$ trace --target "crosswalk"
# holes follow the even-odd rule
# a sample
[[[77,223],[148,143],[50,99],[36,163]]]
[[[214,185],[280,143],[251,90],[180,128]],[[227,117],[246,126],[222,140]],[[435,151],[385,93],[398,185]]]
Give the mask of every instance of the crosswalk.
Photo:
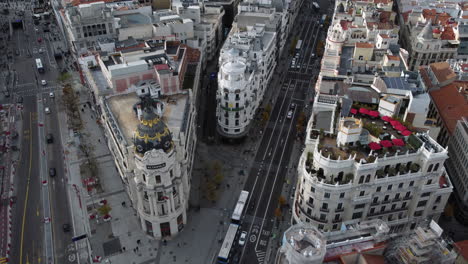
[[[255,250],[257,258],[257,260],[259,264],[263,264],[265,260],[266,254],[266,252],[264,251],[259,250]]]
[[[62,89],[62,86],[58,85],[51,85],[53,86],[48,86],[40,87],[39,89],[35,88],[29,89],[25,89],[19,90],[15,92],[18,95],[25,96],[38,94],[41,93],[48,93],[58,91]]]

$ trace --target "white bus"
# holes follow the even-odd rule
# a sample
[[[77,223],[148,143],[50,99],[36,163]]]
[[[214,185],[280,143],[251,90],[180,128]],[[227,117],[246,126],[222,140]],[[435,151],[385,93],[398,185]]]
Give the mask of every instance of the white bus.
[[[231,218],[231,222],[236,224],[240,225],[241,220],[244,208],[246,204],[249,194],[249,192],[242,190],[239,197],[238,201],[236,205],[233,213]]]
[[[44,73],[44,68],[42,62],[40,58],[37,58],[36,60],[36,64],[38,72],[40,73]]]
[[[230,253],[231,253],[231,249],[234,243],[238,229],[239,229],[239,225],[235,224],[230,224],[221,248],[219,254],[218,253],[217,263],[221,264],[225,264],[229,263]]]
[[[296,45],[296,49],[295,47],[296,51],[296,52],[300,51],[302,44],[302,40],[298,40],[297,44]]]

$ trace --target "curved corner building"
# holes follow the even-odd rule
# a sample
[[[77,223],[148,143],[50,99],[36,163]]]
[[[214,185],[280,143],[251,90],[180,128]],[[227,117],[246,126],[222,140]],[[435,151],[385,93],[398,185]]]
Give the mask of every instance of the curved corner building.
[[[239,27],[234,25],[220,53],[219,64],[217,99],[217,130],[220,135],[227,138],[240,138],[246,135],[249,129],[250,123],[253,118],[262,100],[268,84],[273,74],[276,63],[274,54],[276,50],[276,33],[266,30],[264,24],[256,24],[255,26]]]
[[[387,150],[372,151],[366,145],[375,140],[363,126],[364,122],[361,118],[347,117],[338,119],[336,133],[316,129],[314,119],[321,114],[314,111],[308,125],[307,131],[306,146],[298,164],[298,182],[294,200],[293,223],[307,222],[325,231],[335,231],[340,229],[344,221],[359,221],[374,219],[382,219],[388,223],[391,233],[401,233],[415,228],[417,224],[428,219],[438,220],[453,189],[443,164],[448,157],[448,152],[435,141],[426,134],[414,134],[406,138],[397,135],[398,140],[405,139],[406,145]]]

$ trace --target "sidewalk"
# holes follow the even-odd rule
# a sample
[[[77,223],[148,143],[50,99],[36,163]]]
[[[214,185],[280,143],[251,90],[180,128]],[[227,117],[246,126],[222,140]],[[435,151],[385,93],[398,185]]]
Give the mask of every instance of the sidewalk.
[[[96,121],[96,114],[89,107],[83,86],[80,91],[81,117],[84,125],[82,136],[76,136],[73,131],[64,128],[61,132],[69,187],[69,201],[71,206],[73,221],[74,235],[88,234],[89,240],[80,241],[71,251],[75,252],[81,263],[88,263],[89,257],[89,249],[91,249],[92,257],[98,256],[102,257],[104,263],[123,264],[133,263],[137,264],[148,263],[155,263],[159,243],[148,238],[141,228],[133,208],[129,207],[130,202],[115,167],[113,159],[106,144],[102,129]],[[86,160],[79,149],[80,142],[93,147],[93,155],[98,167],[99,188],[97,192],[88,194],[88,190],[83,186],[83,179],[79,168]],[[110,206],[111,221],[105,222],[100,216],[91,220],[89,215],[96,215],[96,209],[102,206],[103,202]],[[67,127],[67,116],[62,110],[59,116],[62,128]],[[126,202],[126,206],[122,206],[122,202]],[[138,252],[133,251],[138,246]],[[141,245],[136,245],[139,240]]]

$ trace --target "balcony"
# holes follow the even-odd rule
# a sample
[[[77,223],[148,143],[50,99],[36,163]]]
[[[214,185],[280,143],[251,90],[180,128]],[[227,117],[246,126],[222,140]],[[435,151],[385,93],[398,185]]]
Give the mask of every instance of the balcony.
[[[378,201],[374,202],[374,200],[371,204],[371,206],[375,206],[380,204],[380,202]]]
[[[323,220],[319,218],[315,217],[312,217],[312,221],[313,220],[317,222],[323,223],[327,223],[327,219],[323,219]]]
[[[342,222],[342,218],[337,218],[339,219],[333,219],[332,222],[335,223]]]
[[[405,200],[411,200],[412,198],[412,196],[406,196],[402,199]]]
[[[327,208],[320,208],[320,211],[323,212],[327,212],[327,214],[330,210]]]
[[[337,208],[336,207],[335,212],[343,212],[344,210],[343,206],[342,208]]]
[[[387,204],[391,202],[391,200],[385,200],[380,203],[382,204]]]
[[[244,107],[230,108],[231,107],[220,106],[223,110],[228,111],[236,112],[239,111],[244,110]]]

